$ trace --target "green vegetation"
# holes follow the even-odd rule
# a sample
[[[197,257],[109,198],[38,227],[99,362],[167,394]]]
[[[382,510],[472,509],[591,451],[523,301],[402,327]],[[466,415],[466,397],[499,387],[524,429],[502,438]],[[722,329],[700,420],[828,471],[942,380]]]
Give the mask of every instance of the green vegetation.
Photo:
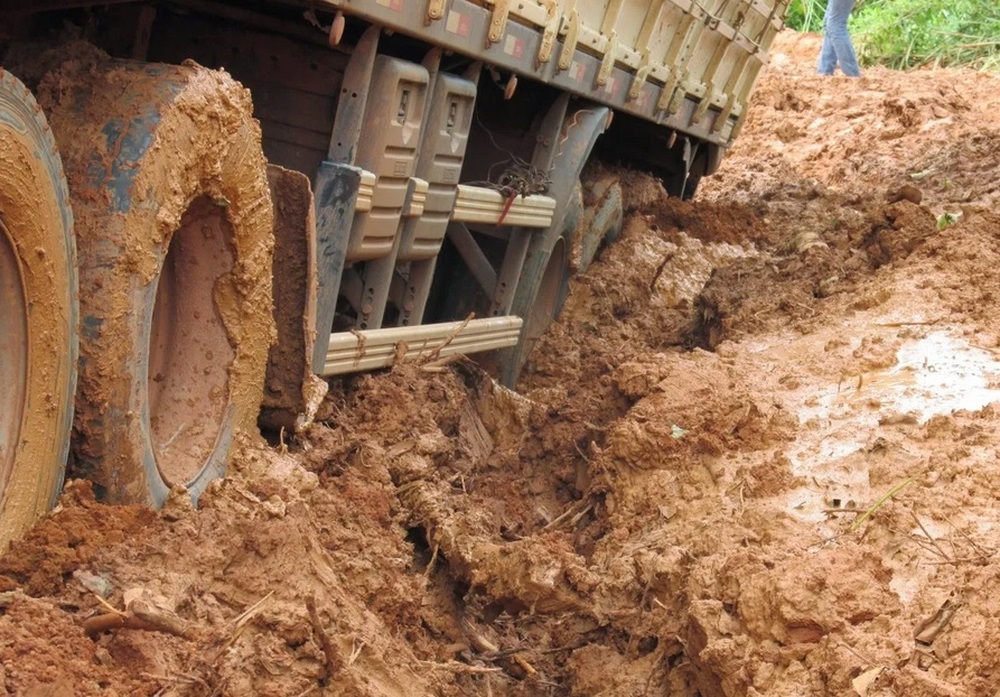
[[[862,63],[868,65],[879,64],[901,69],[930,65],[967,65],[990,69],[1000,69],[1000,12],[997,7],[997,0],[860,0],[851,23],[852,34]],[[786,20],[792,28],[803,31],[821,31],[826,0],[792,0]]]

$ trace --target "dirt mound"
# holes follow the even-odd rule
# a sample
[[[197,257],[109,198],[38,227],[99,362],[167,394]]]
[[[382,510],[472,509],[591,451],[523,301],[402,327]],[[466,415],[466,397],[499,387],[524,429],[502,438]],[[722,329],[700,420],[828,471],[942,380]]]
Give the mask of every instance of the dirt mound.
[[[1000,220],[990,211],[998,195],[994,77],[965,71],[869,72],[859,82],[813,76],[817,38],[783,34],[737,147],[691,203],[669,200],[655,180],[625,171],[627,220],[622,235],[573,283],[563,316],[536,348],[517,393],[503,389],[471,362],[430,369],[413,366],[334,382],[311,431],[266,447],[247,443],[230,477],[209,487],[196,511],[175,496],[161,514],[96,504],[85,485],[70,485],[59,509],[0,561],[0,684],[9,694],[445,695],[993,695],[998,671],[995,453],[998,447],[997,329]],[[940,215],[965,211],[953,225]]]

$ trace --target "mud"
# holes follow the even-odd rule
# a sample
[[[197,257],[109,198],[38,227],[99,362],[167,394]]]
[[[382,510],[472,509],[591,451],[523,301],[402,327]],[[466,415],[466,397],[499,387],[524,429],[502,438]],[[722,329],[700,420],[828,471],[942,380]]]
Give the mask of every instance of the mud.
[[[869,695],[994,695],[998,678],[996,462],[1000,368],[996,316],[1000,220],[990,211],[998,193],[994,77],[963,71],[869,72],[859,82],[812,77],[816,38],[781,36],[739,144],[693,202],[674,202],[642,174],[628,173],[624,234],[572,283],[564,315],[537,347],[516,393],[504,390],[471,361],[436,370],[414,365],[334,382],[310,429],[267,448],[249,444],[236,458],[229,477],[207,487],[197,511],[178,495],[157,515],[94,503],[85,484],[71,483],[59,508],[0,560],[1,685],[11,694],[330,695]],[[143,591],[161,614],[184,621],[187,637],[123,628],[89,639],[81,628],[89,617],[118,609]],[[957,223],[941,226],[939,215],[958,212]]]

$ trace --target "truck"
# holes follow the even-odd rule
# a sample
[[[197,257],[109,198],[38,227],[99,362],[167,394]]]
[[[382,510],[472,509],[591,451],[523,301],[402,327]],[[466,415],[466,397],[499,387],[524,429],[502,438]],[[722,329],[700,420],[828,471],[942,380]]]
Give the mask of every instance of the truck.
[[[512,386],[538,338],[560,311],[571,275],[584,271],[622,226],[622,188],[605,161],[656,174],[670,194],[690,199],[702,178],[713,173],[747,117],[749,98],[790,0],[37,0],[0,6],[0,384],[0,551],[54,505],[68,467],[108,502],[162,505],[171,494],[198,498],[210,481],[224,474],[236,445],[261,429],[306,429],[332,377],[478,352],[500,381]]]

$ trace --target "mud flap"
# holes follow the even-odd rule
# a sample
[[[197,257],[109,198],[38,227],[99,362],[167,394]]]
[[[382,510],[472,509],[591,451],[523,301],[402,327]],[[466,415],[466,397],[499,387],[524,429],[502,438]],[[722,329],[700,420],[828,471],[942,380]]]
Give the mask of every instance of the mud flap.
[[[300,173],[269,164],[267,169],[274,210],[273,314],[277,331],[277,340],[269,352],[263,402],[259,422],[262,428],[274,430],[301,430],[309,425],[326,391],[327,384],[312,373],[310,367],[317,334],[316,323],[317,276],[316,267],[316,230],[312,192],[308,178]]]

